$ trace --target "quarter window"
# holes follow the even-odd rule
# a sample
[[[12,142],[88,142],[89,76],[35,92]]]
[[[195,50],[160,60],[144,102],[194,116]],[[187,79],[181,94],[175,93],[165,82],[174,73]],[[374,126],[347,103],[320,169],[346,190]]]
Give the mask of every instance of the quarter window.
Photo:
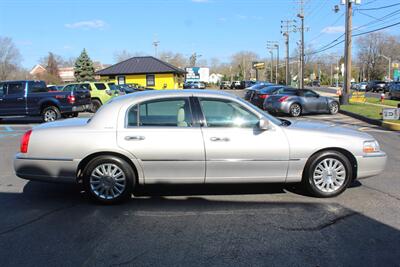
[[[63,89],[64,92],[74,92],[76,88],[76,85],[74,84],[69,84],[71,85],[66,85]]]
[[[228,127],[251,128],[257,126],[259,119],[257,116],[237,103],[229,100],[200,99],[201,108],[205,117],[207,127]]]
[[[146,86],[155,86],[155,75],[146,75]]]
[[[152,126],[175,127],[189,127],[193,126],[192,115],[188,99],[168,99],[164,100],[157,100],[145,102],[134,106],[128,111],[127,119],[129,127],[136,126]]]

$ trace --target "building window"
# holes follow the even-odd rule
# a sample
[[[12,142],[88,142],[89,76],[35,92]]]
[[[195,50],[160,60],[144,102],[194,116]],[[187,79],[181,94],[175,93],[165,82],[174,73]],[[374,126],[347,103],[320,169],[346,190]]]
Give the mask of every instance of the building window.
[[[118,84],[125,84],[125,76],[118,76]]]
[[[146,75],[146,86],[155,86],[155,75]]]

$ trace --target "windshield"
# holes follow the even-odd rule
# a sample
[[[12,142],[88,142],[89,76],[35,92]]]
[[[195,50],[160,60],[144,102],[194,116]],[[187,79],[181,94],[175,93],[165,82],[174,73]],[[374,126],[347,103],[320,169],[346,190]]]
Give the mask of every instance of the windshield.
[[[284,126],[285,125],[281,119],[276,118],[267,112],[254,105],[253,104],[246,101],[239,97],[236,98],[240,101],[240,102],[246,106],[250,106],[252,108],[256,110],[273,123],[280,126]]]

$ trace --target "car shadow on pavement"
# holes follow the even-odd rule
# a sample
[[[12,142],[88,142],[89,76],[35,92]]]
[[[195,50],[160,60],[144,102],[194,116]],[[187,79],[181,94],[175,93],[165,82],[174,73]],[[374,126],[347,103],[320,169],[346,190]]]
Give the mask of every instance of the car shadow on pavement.
[[[262,265],[309,266],[397,266],[400,253],[400,231],[394,228],[334,202],[289,201],[283,198],[275,199],[264,197],[265,201],[249,196],[243,197],[211,197],[199,196],[208,189],[214,194],[221,190],[216,186],[206,187],[198,191],[196,196],[179,197],[155,187],[145,196],[140,196],[120,205],[106,206],[92,204],[86,201],[75,185],[65,185],[28,182],[22,193],[0,192],[0,266],[49,265],[71,265],[108,266],[112,265],[181,266],[258,266]],[[279,193],[282,189],[261,191],[256,184],[253,188],[223,188],[230,194],[240,191],[247,193],[271,192],[271,194]]]

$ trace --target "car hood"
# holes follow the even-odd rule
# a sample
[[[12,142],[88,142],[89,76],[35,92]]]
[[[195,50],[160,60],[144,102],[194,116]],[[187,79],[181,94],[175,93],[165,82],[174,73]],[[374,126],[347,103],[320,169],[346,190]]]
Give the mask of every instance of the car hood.
[[[291,121],[291,125],[286,128],[288,130],[300,131],[320,134],[331,135],[337,135],[349,137],[353,137],[370,140],[375,140],[372,136],[364,132],[359,131],[354,127],[343,127],[336,123],[322,122],[306,121],[300,120],[298,121]]]

